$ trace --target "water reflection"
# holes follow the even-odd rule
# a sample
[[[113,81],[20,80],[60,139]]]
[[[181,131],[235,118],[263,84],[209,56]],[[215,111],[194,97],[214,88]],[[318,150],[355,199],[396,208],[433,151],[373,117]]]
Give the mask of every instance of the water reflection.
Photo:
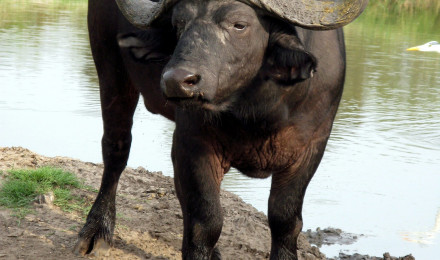
[[[403,233],[401,234],[404,239],[408,241],[418,243],[418,244],[431,245],[435,243],[435,238],[439,235],[440,231],[440,208],[435,218],[435,220],[434,227],[428,231],[420,232],[422,231],[414,232],[409,232]]]
[[[311,184],[306,197],[304,219],[313,223],[310,227],[331,225],[335,222],[340,222],[342,230],[349,230],[368,235],[353,246],[327,246],[323,251],[330,255],[335,255],[341,250],[379,255],[387,250],[394,254],[404,255],[413,252],[417,259],[431,259],[436,251],[440,242],[435,235],[431,240],[435,246],[421,248],[416,245],[422,240],[401,240],[401,230],[428,230],[425,226],[437,211],[440,194],[438,187],[440,175],[440,56],[435,53],[413,53],[405,52],[406,47],[419,42],[424,42],[437,36],[435,31],[429,31],[431,26],[424,26],[425,30],[421,31],[413,26],[423,23],[427,25],[432,17],[417,19],[398,20],[398,18],[388,19],[387,14],[371,12],[346,28],[348,65],[346,85],[342,101],[324,159],[316,175]],[[434,229],[433,234],[440,232]]]
[[[394,255],[413,254],[418,259],[432,259],[440,245],[438,223],[440,192],[440,55],[436,53],[420,53],[406,52],[405,48],[435,39],[440,23],[439,14],[404,16],[368,9],[366,14],[346,29],[348,67],[345,91],[325,156],[307,192],[303,215],[306,229],[331,226],[367,236],[357,243],[347,246],[326,246],[321,249],[329,256],[336,255],[341,251],[380,255],[387,250]],[[101,162],[100,140],[102,132],[99,104],[98,84],[88,44],[86,26],[86,1],[23,1],[3,0],[0,11],[0,146],[23,146],[48,156],[64,155],[95,162]],[[129,166],[141,166],[172,175],[170,148],[174,124],[161,117],[149,114],[141,103],[136,111],[133,132],[133,143]],[[237,193],[260,210],[266,212],[270,180],[252,180],[232,170],[225,178],[222,186]],[[431,220],[436,216],[434,228]]]

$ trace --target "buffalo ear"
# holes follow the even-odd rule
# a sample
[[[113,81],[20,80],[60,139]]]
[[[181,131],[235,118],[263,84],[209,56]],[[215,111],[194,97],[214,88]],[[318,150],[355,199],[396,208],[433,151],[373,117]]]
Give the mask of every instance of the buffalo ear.
[[[118,42],[119,47],[123,50],[128,50],[131,55],[136,61],[145,62],[159,62],[168,60],[174,49],[175,45],[175,39],[171,37],[172,33],[168,33],[161,29],[153,29],[151,28],[144,31],[133,32],[124,34],[120,34],[117,36]]]
[[[310,53],[305,50],[296,35],[286,34],[280,34],[276,37],[272,37],[272,41],[270,43],[267,56],[267,61],[266,66],[267,76],[276,81],[283,84],[291,84],[311,78],[316,70],[317,63],[316,62],[316,58]]]

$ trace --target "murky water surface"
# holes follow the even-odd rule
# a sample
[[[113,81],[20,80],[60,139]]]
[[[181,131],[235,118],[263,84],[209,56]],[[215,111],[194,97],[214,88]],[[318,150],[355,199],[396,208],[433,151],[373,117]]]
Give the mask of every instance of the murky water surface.
[[[431,40],[440,40],[438,32],[440,18],[429,15],[406,17],[377,14],[378,10],[367,10],[366,15],[346,28],[348,67],[345,91],[324,158],[307,191],[303,214],[305,229],[332,226],[352,233],[363,234],[355,245],[329,246],[321,248],[328,256],[334,256],[341,252],[380,255],[386,251],[399,256],[411,253],[418,259],[436,259],[440,253],[440,54],[405,52],[407,47],[424,43]],[[97,80],[90,54],[86,28],[86,3],[82,1],[19,1],[5,0],[0,7],[0,146],[22,146],[47,156],[63,155],[95,162],[101,162],[100,140],[102,133]],[[169,158],[173,123],[159,116],[151,115],[140,105],[136,111],[133,144],[129,165],[133,167],[142,166],[150,170],[162,171],[167,175],[172,175],[172,166]],[[251,180],[233,171],[226,176],[222,187],[238,194],[261,211],[266,211],[270,180]]]

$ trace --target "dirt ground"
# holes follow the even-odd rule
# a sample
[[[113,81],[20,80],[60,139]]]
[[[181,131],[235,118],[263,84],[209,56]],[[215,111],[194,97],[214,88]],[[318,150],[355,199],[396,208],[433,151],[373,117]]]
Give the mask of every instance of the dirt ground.
[[[119,183],[117,202],[117,221],[114,237],[114,244],[107,259],[181,259],[180,249],[181,245],[183,220],[174,190],[172,178],[164,176],[159,172],[150,172],[140,167],[136,169],[127,168],[123,174]],[[67,213],[50,204],[39,204],[35,203],[31,214],[19,221],[10,209],[0,208],[0,259],[85,259],[74,255],[71,251],[79,231],[86,220],[78,213]],[[224,259],[268,259],[270,248],[270,233],[265,215],[243,201],[238,196],[222,190],[221,199],[225,218],[222,232],[218,245]],[[15,168],[34,168],[48,165],[58,167],[73,173],[95,189],[99,188],[103,165],[85,162],[65,157],[44,157],[19,146],[10,148],[0,148],[0,185],[8,169]],[[302,233],[299,239],[299,259],[309,260],[326,259],[316,246],[310,246],[309,240],[316,244],[332,242],[338,242],[338,236],[349,242],[355,240],[357,236],[351,236],[335,228]],[[341,255],[336,259],[383,259],[388,260],[397,259],[408,260],[415,259],[411,256],[395,258],[386,254],[382,257],[373,257],[358,255]],[[91,202],[97,194],[92,191],[81,191],[80,196]]]

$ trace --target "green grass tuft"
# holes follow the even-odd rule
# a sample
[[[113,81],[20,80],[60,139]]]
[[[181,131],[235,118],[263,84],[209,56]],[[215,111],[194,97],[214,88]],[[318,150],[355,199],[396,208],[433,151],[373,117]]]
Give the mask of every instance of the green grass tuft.
[[[26,181],[30,181],[38,184],[42,192],[45,192],[51,189],[51,187],[63,187],[70,186],[78,188],[82,186],[76,176],[71,173],[56,168],[50,167],[42,167],[34,170],[13,170],[9,171],[9,178],[19,180]]]
[[[70,212],[73,211],[78,211],[84,214],[84,209],[89,207],[83,198],[71,194],[71,189],[76,188],[81,188],[89,190],[91,188],[82,185],[75,175],[60,169],[49,167],[43,167],[38,169],[26,170],[10,170],[6,176],[5,181],[0,189],[0,205],[14,210],[15,214],[18,218],[22,218],[30,212],[30,206],[37,196],[43,194],[50,192],[54,192],[54,204],[61,208],[62,210]]]
[[[5,183],[0,190],[0,205],[2,205],[11,208],[26,207],[35,197],[37,193],[38,185],[37,183],[30,181],[23,180],[9,179]]]

